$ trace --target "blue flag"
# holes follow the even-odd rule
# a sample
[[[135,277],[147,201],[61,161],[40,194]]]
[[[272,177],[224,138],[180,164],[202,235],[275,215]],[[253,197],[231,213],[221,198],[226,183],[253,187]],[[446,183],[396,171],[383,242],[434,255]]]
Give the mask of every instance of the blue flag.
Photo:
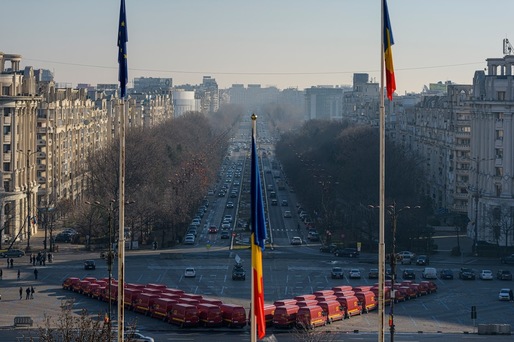
[[[121,0],[119,21],[118,42],[117,40],[118,52],[119,74],[120,90],[121,88],[120,97],[124,98],[126,94],[126,86],[128,82],[128,76],[127,53],[127,48],[126,44],[128,40],[127,26],[125,4],[125,0]]]
[[[254,235],[254,243],[259,246],[264,251],[266,235],[266,226],[261,184],[257,151],[256,146],[255,137],[252,133],[252,144],[251,167],[251,224],[252,232]]]

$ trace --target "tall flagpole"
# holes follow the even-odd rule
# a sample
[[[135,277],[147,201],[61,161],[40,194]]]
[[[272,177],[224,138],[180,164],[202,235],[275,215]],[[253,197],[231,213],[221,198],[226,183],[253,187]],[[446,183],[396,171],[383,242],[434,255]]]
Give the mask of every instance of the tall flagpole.
[[[125,4],[125,0],[121,0],[120,7],[120,19],[118,37],[118,55],[119,71],[120,93],[121,102],[120,107],[120,117],[119,122],[120,126],[119,137],[120,148],[119,163],[119,219],[118,242],[118,329],[117,342],[124,342],[124,293],[125,253],[124,215],[125,195],[125,105],[126,87],[128,79],[127,52],[126,43],[128,40]]]
[[[253,259],[252,261],[251,284],[251,309],[250,307],[251,314],[251,318],[250,322],[251,326],[251,342],[257,342],[257,331],[256,320],[255,301],[255,276],[253,266]],[[256,144],[256,117],[253,113],[252,118],[252,136]],[[253,248],[259,248],[255,243],[254,238],[255,240],[255,234],[252,233],[252,238],[250,242],[252,250],[252,258],[256,257],[254,252],[253,254]],[[256,227],[252,227],[252,230],[256,229]],[[252,146],[252,153],[254,152]],[[254,200],[252,197],[252,201]]]
[[[384,56],[384,4],[383,0],[381,0],[381,34],[380,59],[381,71],[380,80],[380,92],[379,127],[380,132],[379,171],[379,266],[378,312],[379,327],[378,336],[378,342],[384,342],[384,325],[385,317],[384,312],[385,302],[384,298],[385,282],[385,224],[385,121],[384,98],[384,67],[385,63]]]

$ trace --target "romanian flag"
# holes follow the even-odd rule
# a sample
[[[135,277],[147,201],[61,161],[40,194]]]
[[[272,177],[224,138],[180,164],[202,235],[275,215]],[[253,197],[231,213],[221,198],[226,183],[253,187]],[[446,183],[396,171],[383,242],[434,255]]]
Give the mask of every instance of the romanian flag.
[[[392,51],[392,45],[394,45],[394,41],[392,31],[390,20],[388,12],[387,1],[383,0],[383,22],[384,26],[383,31],[383,45],[384,49],[385,69],[386,81],[387,97],[392,101],[393,94],[396,89],[396,85],[394,71]]]
[[[128,76],[127,53],[127,48],[126,44],[128,40],[127,26],[125,4],[125,0],[121,0],[119,22],[118,40],[117,43],[118,49],[119,79],[121,92],[119,97],[124,98],[126,94],[126,86],[128,82]]]
[[[251,228],[252,232],[251,237],[252,262],[253,280],[253,291],[252,298],[254,306],[254,314],[256,318],[257,330],[258,339],[262,339],[266,334],[265,330],[266,324],[264,314],[264,295],[263,282],[262,259],[262,252],[265,248],[266,228],[265,217],[259,168],[255,137],[255,130],[253,130],[252,139],[251,172]],[[252,115],[252,120],[255,122],[256,117]]]

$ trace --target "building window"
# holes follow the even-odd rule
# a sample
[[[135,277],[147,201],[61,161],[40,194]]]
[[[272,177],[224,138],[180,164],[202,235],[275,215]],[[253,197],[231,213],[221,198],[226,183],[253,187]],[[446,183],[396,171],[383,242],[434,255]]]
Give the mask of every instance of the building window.
[[[497,159],[503,159],[503,149],[501,148],[496,148],[495,150],[495,154]]]
[[[10,192],[10,181],[4,181],[4,191],[6,192]]]
[[[499,140],[503,140],[504,132],[503,130],[496,130],[496,139]]]
[[[503,175],[503,167],[496,167],[495,170],[495,175],[498,177],[502,177]]]
[[[496,197],[500,197],[500,196],[502,192],[502,186],[499,184],[495,184],[496,193]]]
[[[11,171],[11,163],[7,162],[8,163],[3,163],[3,170],[4,172],[8,172]]]
[[[505,99],[505,91],[498,91],[497,93],[498,97],[499,102],[500,101],[504,101]]]

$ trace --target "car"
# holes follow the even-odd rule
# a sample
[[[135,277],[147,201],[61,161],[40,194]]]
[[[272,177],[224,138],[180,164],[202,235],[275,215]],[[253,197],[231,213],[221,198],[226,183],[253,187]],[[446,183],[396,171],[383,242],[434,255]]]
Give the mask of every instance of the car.
[[[226,204],[226,208],[234,208],[234,203],[232,201],[228,201]]]
[[[333,244],[328,244],[330,245],[324,245],[320,247],[320,252],[325,253],[334,253],[337,248],[337,245]]]
[[[288,200],[284,199],[281,201],[281,206],[288,206]]]
[[[361,278],[361,274],[359,269],[350,269],[349,274],[349,278],[352,279],[359,279]]]
[[[359,256],[359,252],[354,248],[345,248],[341,249],[338,249],[334,251],[334,255],[337,257],[346,257],[355,258]]]
[[[411,259],[411,260],[415,258],[415,253],[408,251],[402,251],[396,254],[397,256],[400,260],[405,257],[407,257]]]
[[[391,268],[387,268],[385,272],[385,279],[388,280],[392,280],[393,276],[393,272],[392,272]],[[394,275],[395,280],[398,279],[397,275],[395,272]]]
[[[246,274],[246,273],[241,263],[236,263],[233,268],[232,273],[232,280],[245,280]]]
[[[436,268],[430,267],[425,267],[422,272],[422,278],[425,279],[437,279],[437,272]]]
[[[291,211],[287,210],[285,212],[284,210],[283,217],[286,218],[292,218],[292,216]]]
[[[208,230],[208,233],[211,234],[215,234],[219,231],[218,230],[216,226],[210,226]]]
[[[423,266],[428,266],[429,264],[429,257],[425,255],[419,255],[417,259],[416,260],[416,265]]]
[[[207,196],[208,195],[209,196],[213,196],[214,195],[214,191],[212,190],[208,190]]]
[[[54,242],[61,243],[65,242],[63,243],[71,242],[72,240],[73,234],[61,232],[62,233],[57,234],[54,239]]]
[[[25,255],[24,251],[17,249],[10,249],[0,254],[3,256],[1,257],[7,258],[16,257],[20,257]]]
[[[316,242],[314,241],[319,241],[320,239],[320,237],[318,233],[316,232],[309,232],[308,236],[308,240],[311,241]]]
[[[230,223],[232,223],[232,215],[228,214],[224,216],[223,221]]]
[[[368,279],[378,279],[379,275],[379,270],[375,268],[373,268],[369,270],[368,275]]]
[[[405,256],[401,258],[400,263],[403,265],[410,265],[412,264],[412,260],[409,256]]]
[[[501,258],[501,263],[504,264],[514,264],[514,254],[510,254],[512,255],[506,256]]]
[[[485,269],[481,271],[479,277],[482,280],[492,280],[493,278],[493,272],[491,270],[487,270]]]
[[[342,279],[344,277],[344,273],[342,268],[337,266],[336,266],[332,268],[331,274],[331,278],[334,279]]]
[[[136,331],[125,331],[124,334],[124,341],[137,342],[154,342],[154,340],[152,337],[146,336]],[[112,332],[114,336],[117,336],[118,332],[115,328]],[[117,337],[114,337],[110,340],[113,342],[117,341]]]
[[[414,280],[416,278],[415,273],[413,269],[404,269],[402,273],[402,278],[405,280],[409,279],[410,280]]]
[[[96,265],[94,260],[86,260],[84,263],[84,269],[87,270],[94,270],[96,269]]]
[[[221,239],[229,239],[230,237],[230,232],[227,230],[222,230],[220,236]]]
[[[453,271],[450,269],[443,269],[440,271],[440,275],[439,278],[442,279],[454,279]]]
[[[192,235],[188,235],[190,234],[186,235],[185,239],[184,240],[184,244],[189,245],[194,245],[195,241],[195,237]]]
[[[192,226],[200,226],[201,222],[202,221],[198,218],[196,218],[192,220],[191,225]]]
[[[195,238],[197,234],[197,228],[195,226],[191,226],[188,230],[186,234],[187,235],[193,235]]]
[[[466,280],[475,280],[476,278],[476,276],[473,270],[469,268],[461,268],[459,272],[459,279]]]
[[[291,240],[291,245],[300,245],[302,244],[302,240],[301,238],[296,236],[297,237],[293,237]]]
[[[498,270],[496,277],[497,279],[502,280],[512,280],[512,275],[511,271],[507,270]]]
[[[184,273],[184,277],[187,278],[192,278],[196,277],[196,272],[194,268],[193,267],[189,267],[185,269]]]
[[[276,199],[272,199],[271,202],[272,207],[273,206],[277,206],[278,204],[278,200]]]
[[[513,297],[513,291],[509,288],[504,288],[499,291],[498,299],[501,301],[511,301]]]
[[[218,194],[218,197],[225,197],[226,193],[224,191],[220,191]]]

